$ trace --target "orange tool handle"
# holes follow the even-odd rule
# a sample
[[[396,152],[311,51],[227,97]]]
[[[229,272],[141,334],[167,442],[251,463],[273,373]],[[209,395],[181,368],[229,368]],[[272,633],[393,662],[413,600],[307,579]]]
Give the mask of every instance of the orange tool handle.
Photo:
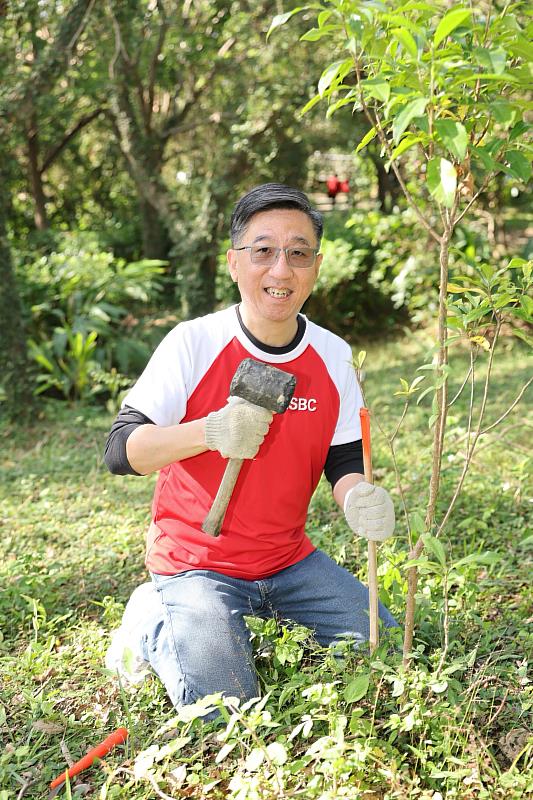
[[[51,782],[50,789],[54,789],[62,783],[66,781],[67,777],[73,777],[89,767],[93,764],[95,760],[100,759],[112,750],[116,745],[121,744],[128,738],[128,732],[126,728],[122,727],[116,730],[112,733],[102,742],[90,750],[78,761]]]
[[[379,644],[379,615],[377,569],[377,547],[376,542],[368,540],[368,574],[369,596],[369,622],[370,626],[369,643],[371,654]],[[370,427],[370,411],[363,406],[360,410],[360,418],[362,439],[364,471],[365,479],[368,483],[373,483],[372,457]]]
[[[372,458],[370,428],[370,413],[368,409],[363,406],[360,410],[360,417],[362,437],[363,457],[365,479],[371,484],[373,481]]]

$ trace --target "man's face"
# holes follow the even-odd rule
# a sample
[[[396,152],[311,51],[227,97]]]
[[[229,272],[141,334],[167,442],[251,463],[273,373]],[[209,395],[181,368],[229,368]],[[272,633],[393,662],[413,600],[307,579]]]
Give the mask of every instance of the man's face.
[[[303,304],[312,291],[322,259],[321,255],[317,256],[312,267],[290,267],[282,250],[276,263],[269,267],[253,264],[248,250],[237,251],[231,248],[227,255],[231,277],[237,282],[241,294],[243,319],[252,332],[270,330],[275,331],[293,325]],[[305,213],[292,209],[273,209],[256,214],[250,220],[246,231],[237,247],[256,245],[284,248],[299,246],[317,248],[318,244],[311,220]]]

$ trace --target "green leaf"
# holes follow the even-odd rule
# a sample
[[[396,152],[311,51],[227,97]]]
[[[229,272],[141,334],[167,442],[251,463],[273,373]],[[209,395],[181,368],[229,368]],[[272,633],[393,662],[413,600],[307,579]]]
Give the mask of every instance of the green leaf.
[[[519,113],[519,109],[504,100],[498,100],[491,103],[490,109],[496,121],[507,128],[514,123]]]
[[[446,564],[446,555],[444,547],[438,538],[425,534],[422,537],[425,546],[430,553],[435,556],[441,567],[445,568]]]
[[[485,305],[483,305],[474,309],[468,313],[464,315],[463,321],[468,324],[469,323],[474,322],[481,318],[486,316],[491,313],[490,308]]]
[[[280,766],[286,763],[288,759],[288,754],[286,749],[284,745],[280,742],[273,742],[268,745],[266,749],[266,753],[272,762],[276,765]]]
[[[490,58],[492,66],[492,71],[497,74],[502,74],[505,70],[506,65],[507,61],[507,53],[503,48],[499,47],[489,51]]]
[[[321,96],[317,94],[310,99],[300,111],[299,114],[302,115],[304,114],[316,105],[322,100]]]
[[[462,162],[465,158],[468,141],[467,133],[465,128],[461,123],[448,119],[440,119],[435,122],[435,128],[438,135],[444,145],[450,153],[457,161]]]
[[[352,59],[346,59],[334,62],[327,67],[323,72],[318,83],[318,93],[322,98],[327,90],[336,79],[345,77],[344,76],[349,72],[353,65]]]
[[[525,295],[520,298],[520,304],[522,308],[531,321],[533,321],[533,299],[527,295]]]
[[[384,103],[387,103],[390,97],[391,88],[389,83],[382,78],[376,77],[377,78],[363,80],[361,83],[365,96],[375,98]]]
[[[440,21],[435,32],[433,43],[435,48],[454,30],[465,22],[470,16],[472,12],[470,9],[460,8],[456,8],[448,12]]]
[[[298,7],[288,12],[283,13],[275,16],[272,21],[266,37],[267,41],[273,31],[285,24],[292,16],[307,8],[306,6],[302,7]]]
[[[519,269],[524,267],[528,265],[528,260],[518,257],[513,257],[509,262],[506,269]]]
[[[456,569],[460,567],[473,564],[484,565],[493,565],[502,559],[495,551],[488,551],[484,553],[474,553],[460,559],[452,564],[453,569]]]
[[[533,61],[533,44],[526,38],[522,36],[517,36],[510,40],[507,45],[509,50],[512,55],[522,58],[526,62]]]
[[[491,73],[498,74],[502,74],[505,70],[507,62],[507,52],[501,47],[490,49],[483,47],[477,47],[472,50],[472,54],[475,62],[486,69]]]
[[[492,61],[491,61],[488,49],[484,47],[475,47],[472,51],[472,55],[475,62],[488,70],[492,71]]]
[[[423,97],[419,97],[406,104],[394,119],[393,126],[393,139],[395,144],[397,145],[401,136],[414,118],[422,115],[430,99]]]
[[[506,161],[513,175],[526,184],[531,177],[532,173],[531,163],[522,152],[515,150],[510,150],[505,153]]]
[[[410,386],[409,389],[410,393],[418,390],[417,388],[419,384],[420,383],[424,380],[425,380],[426,375],[421,375],[423,376],[418,376],[412,381]]]
[[[531,347],[533,348],[533,337],[525,331],[521,329],[517,328],[513,328],[512,332],[514,336],[518,337]]]
[[[336,24],[330,24],[332,25],[327,25],[320,28],[313,28],[303,34],[300,38],[301,41],[317,41],[329,35],[334,31],[339,30],[341,26]]]
[[[422,556],[416,559],[411,559],[405,562],[401,566],[401,570],[406,571],[414,567],[419,569],[423,569],[426,574],[437,571],[435,570],[436,565],[435,562],[429,561],[426,557]]]
[[[419,535],[424,534],[426,529],[424,518],[422,516],[419,512],[414,512],[410,515],[411,529],[412,531]]]
[[[358,353],[357,357],[354,357],[353,361],[355,369],[360,370],[362,367],[366,358],[367,353],[364,349]]]
[[[503,292],[502,294],[499,293],[497,294],[493,304],[495,309],[499,309],[503,308],[508,305],[517,302],[517,298],[507,292]]]
[[[394,28],[390,32],[402,46],[406,52],[408,52],[416,61],[418,58],[418,48],[415,40],[411,33],[406,28]]]
[[[328,119],[340,108],[350,104],[353,105],[359,105],[357,101],[356,92],[352,91],[346,96],[341,98],[327,108],[326,117]]]
[[[464,293],[468,291],[468,287],[452,283],[448,283],[447,286],[447,292],[452,294],[459,293]]]
[[[512,74],[507,72],[499,74],[493,73],[474,73],[462,76],[453,84],[454,87],[461,84],[480,81],[484,81],[508,83],[520,83],[519,79]]]
[[[374,139],[377,133],[377,127],[372,127],[365,135],[361,141],[358,145],[354,152],[356,154],[365,147]]]
[[[531,128],[529,124],[522,120],[518,120],[513,126],[509,134],[509,142],[512,142],[519,138]]]
[[[470,149],[472,154],[477,160],[481,162],[485,170],[490,171],[499,171],[500,166],[496,160],[492,158],[492,157],[485,147],[474,146],[472,145]]]
[[[370,681],[370,675],[368,672],[357,677],[347,685],[344,691],[344,700],[347,702],[355,702],[363,698],[367,693]]]
[[[407,150],[416,144],[423,141],[423,137],[417,136],[413,134],[407,134],[401,141],[399,145],[392,151],[390,161],[391,161],[397,158]]]
[[[452,163],[446,159],[442,158],[434,158],[428,162],[426,175],[428,188],[430,193],[437,202],[449,208],[453,205],[457,184],[457,173]]]

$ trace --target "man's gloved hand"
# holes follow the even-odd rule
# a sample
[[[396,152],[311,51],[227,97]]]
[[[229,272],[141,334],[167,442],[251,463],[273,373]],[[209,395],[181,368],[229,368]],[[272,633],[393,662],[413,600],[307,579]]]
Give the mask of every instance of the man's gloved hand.
[[[384,541],[393,535],[395,524],[395,515],[393,503],[387,491],[381,487],[362,481],[348,491],[344,501],[344,512],[349,526],[356,533],[372,541]]]
[[[208,448],[212,450],[218,450],[224,458],[241,459],[250,459],[256,455],[265,437],[273,418],[273,413],[266,409],[241,398],[230,397],[227,405],[218,411],[212,412],[206,417],[205,434],[205,441]]]

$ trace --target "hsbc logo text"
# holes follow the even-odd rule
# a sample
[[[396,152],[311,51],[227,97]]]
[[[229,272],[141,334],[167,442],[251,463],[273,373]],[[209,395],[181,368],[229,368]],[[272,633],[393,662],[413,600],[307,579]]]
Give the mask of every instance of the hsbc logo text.
[[[289,410],[298,411],[306,411],[315,412],[317,409],[317,400],[313,398],[293,397],[290,402],[289,406]]]

